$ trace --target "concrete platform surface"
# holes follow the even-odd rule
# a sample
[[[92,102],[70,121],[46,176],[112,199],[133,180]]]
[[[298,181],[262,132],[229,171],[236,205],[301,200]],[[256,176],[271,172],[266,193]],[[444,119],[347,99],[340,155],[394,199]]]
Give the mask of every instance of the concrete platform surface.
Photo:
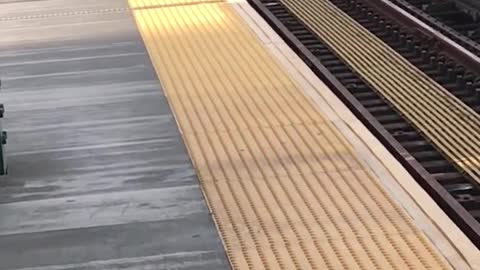
[[[0,269],[227,269],[228,265],[219,237],[205,204],[193,169],[168,106],[125,0],[84,0],[4,1],[0,3],[0,76],[3,82],[0,100],[6,106],[5,127],[9,136],[7,147],[10,175],[0,179]]]

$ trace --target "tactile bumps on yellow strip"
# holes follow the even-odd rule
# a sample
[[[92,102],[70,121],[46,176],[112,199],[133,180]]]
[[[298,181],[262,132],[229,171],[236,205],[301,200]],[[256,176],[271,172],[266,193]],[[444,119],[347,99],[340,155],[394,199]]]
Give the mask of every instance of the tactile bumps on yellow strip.
[[[429,139],[438,149],[449,157],[458,167],[475,180],[480,183],[480,115],[449,93],[441,86],[411,64],[405,59],[335,6],[328,0],[281,0],[286,6],[321,37],[324,42],[335,49],[336,53],[342,58],[382,95],[393,103],[401,113]]]
[[[131,5],[144,7],[134,11],[137,23],[181,130],[230,260],[233,269],[449,269],[444,260],[398,206],[392,202],[359,163],[342,137],[322,116],[276,63],[239,17],[224,3],[200,3],[184,5],[184,1],[167,1],[140,1],[131,0]]]

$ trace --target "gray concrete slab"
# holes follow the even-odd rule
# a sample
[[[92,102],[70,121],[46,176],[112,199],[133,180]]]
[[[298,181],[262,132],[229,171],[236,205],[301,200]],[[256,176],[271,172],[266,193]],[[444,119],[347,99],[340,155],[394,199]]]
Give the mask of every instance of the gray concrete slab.
[[[0,100],[6,107],[4,126],[9,136],[7,148],[10,175],[0,178],[0,269],[228,269],[228,264],[217,232],[205,204],[193,169],[167,103],[125,1],[121,0],[58,0],[28,1],[0,0],[0,76],[3,82]]]

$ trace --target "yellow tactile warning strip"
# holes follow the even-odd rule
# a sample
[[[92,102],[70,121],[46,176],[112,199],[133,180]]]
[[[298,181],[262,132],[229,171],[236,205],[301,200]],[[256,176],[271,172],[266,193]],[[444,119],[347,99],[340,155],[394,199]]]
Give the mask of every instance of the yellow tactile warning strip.
[[[424,133],[435,146],[470,176],[480,183],[480,115],[464,104],[441,86],[411,64],[405,59],[335,6],[328,0],[280,0],[284,4],[330,46],[335,48],[335,52],[355,70],[375,89],[395,105],[402,114],[415,126]]]
[[[424,235],[412,223],[409,217],[389,199],[370,174],[363,168],[342,136],[315,108],[269,54],[235,12],[225,3],[194,4],[184,5],[184,1],[178,1],[179,5],[169,2],[130,0],[131,5],[144,7],[133,12],[155,68],[161,80],[189,151],[233,268],[244,269],[450,269],[443,258]]]

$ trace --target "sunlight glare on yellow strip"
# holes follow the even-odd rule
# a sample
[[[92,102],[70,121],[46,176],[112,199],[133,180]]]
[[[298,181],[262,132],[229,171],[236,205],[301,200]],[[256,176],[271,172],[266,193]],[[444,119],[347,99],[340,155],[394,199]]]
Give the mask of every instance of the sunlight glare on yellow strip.
[[[133,9],[152,8],[169,7],[187,5],[193,5],[202,4],[215,3],[224,2],[224,0],[152,0],[150,1],[146,0],[130,0],[129,3],[130,8]]]

